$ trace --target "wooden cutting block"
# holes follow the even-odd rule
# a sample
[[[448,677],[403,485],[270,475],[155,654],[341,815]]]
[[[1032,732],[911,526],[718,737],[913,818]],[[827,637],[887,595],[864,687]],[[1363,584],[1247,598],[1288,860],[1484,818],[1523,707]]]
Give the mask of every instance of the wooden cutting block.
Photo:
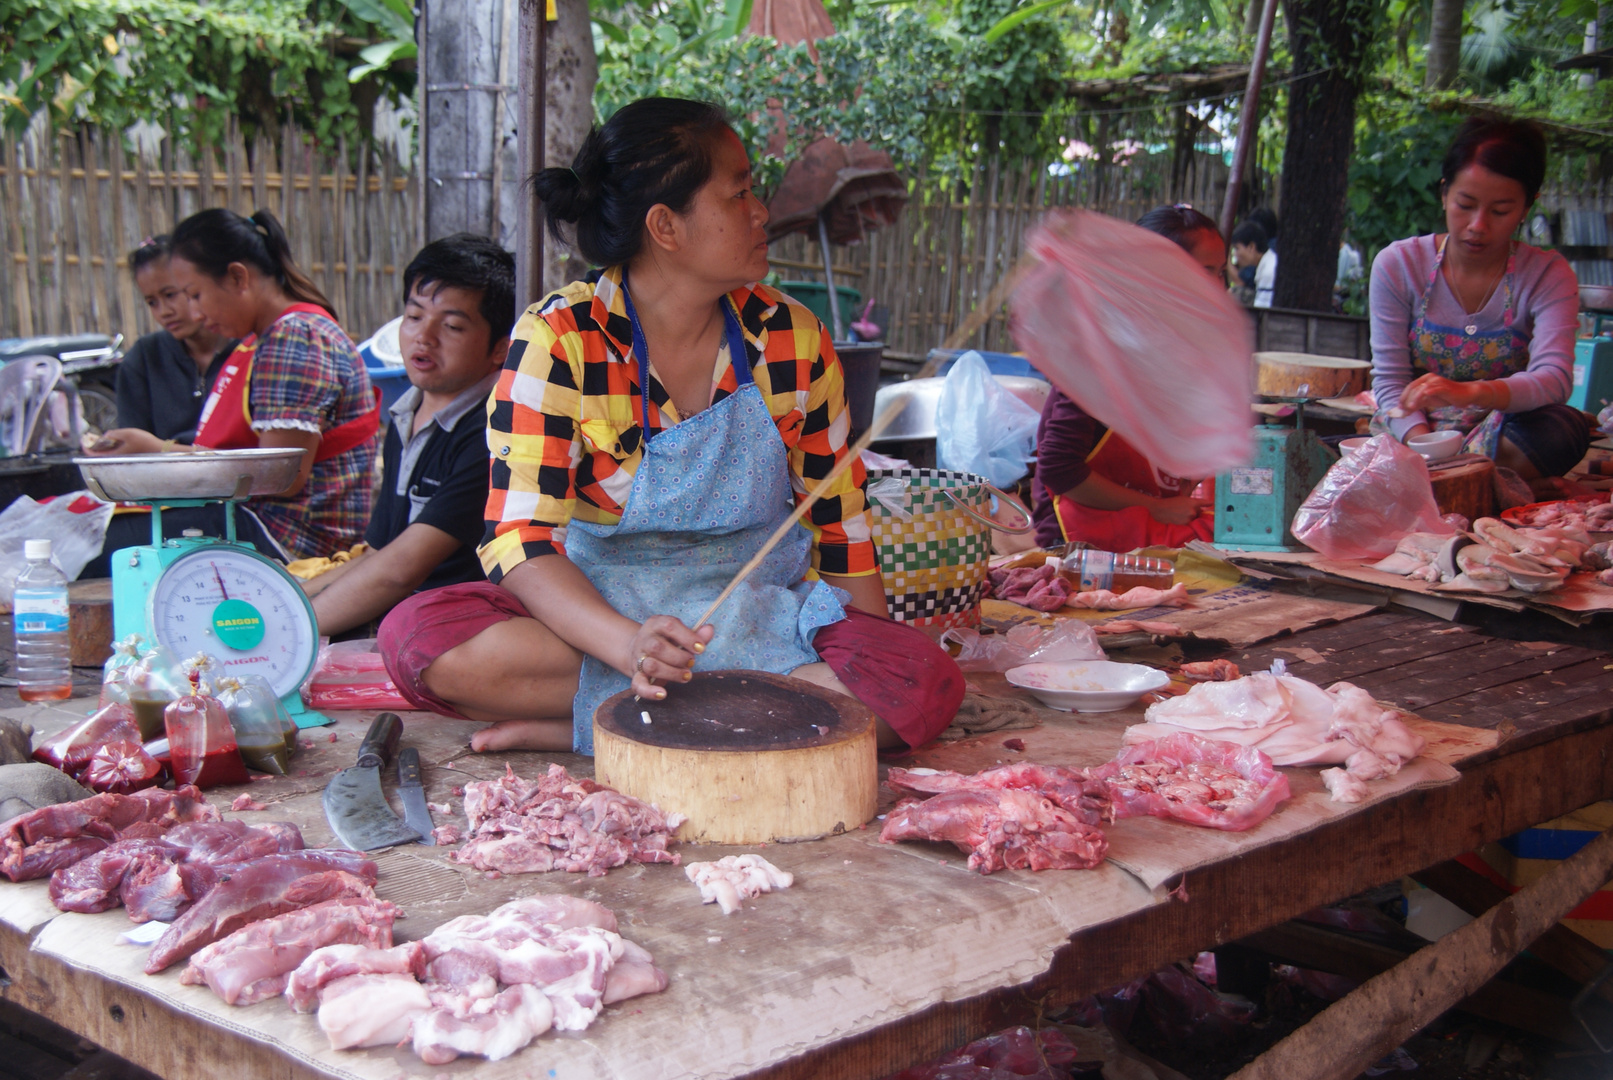
[[[1371,365],[1367,361],[1319,355],[1278,352],[1258,352],[1254,354],[1257,377],[1257,392],[1266,397],[1314,399],[1318,398],[1351,397],[1364,389],[1366,374]]]
[[[1431,470],[1431,484],[1441,514],[1457,513],[1467,517],[1470,522],[1482,517],[1494,517],[1497,511],[1497,502],[1495,492],[1495,464],[1481,455],[1474,454],[1448,467]]]
[[[100,666],[111,656],[113,625],[110,578],[69,582],[69,619],[70,661],[73,666]]]
[[[689,817],[676,834],[683,841],[736,844],[816,838],[856,828],[875,816],[878,793],[875,728],[872,714],[857,700],[801,680],[759,671],[698,672],[689,683],[670,687],[663,701],[637,700],[629,689],[600,705],[594,716],[595,772],[597,780],[663,810]]]

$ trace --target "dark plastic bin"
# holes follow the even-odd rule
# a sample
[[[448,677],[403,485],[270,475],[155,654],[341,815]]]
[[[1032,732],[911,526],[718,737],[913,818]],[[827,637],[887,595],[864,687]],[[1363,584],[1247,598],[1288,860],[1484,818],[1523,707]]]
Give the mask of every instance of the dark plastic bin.
[[[814,312],[825,326],[833,331],[832,320],[828,305],[828,291],[825,283],[800,281],[780,281],[779,286],[784,292]],[[847,329],[860,313],[863,299],[859,290],[843,285],[836,285],[843,323]]]
[[[381,390],[382,395],[383,425],[389,421],[389,411],[393,405],[411,385],[405,368],[401,366],[365,366],[373,385]]]

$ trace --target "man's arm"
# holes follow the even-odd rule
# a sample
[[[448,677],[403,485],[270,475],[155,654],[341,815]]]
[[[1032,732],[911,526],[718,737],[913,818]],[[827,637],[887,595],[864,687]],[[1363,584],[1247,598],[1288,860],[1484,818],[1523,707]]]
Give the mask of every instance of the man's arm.
[[[383,614],[415,591],[437,566],[461,546],[460,540],[434,526],[417,523],[409,526],[390,543],[353,562],[312,600],[321,634],[336,634],[363,624]]]

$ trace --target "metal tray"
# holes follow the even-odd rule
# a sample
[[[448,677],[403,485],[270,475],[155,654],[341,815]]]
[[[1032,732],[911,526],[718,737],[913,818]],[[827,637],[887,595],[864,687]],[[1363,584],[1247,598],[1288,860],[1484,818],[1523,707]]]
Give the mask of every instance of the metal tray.
[[[260,448],[252,449],[74,458],[88,488],[99,497],[111,501],[135,502],[168,499],[238,499],[279,494],[295,480],[305,451],[295,448]]]
[[[899,400],[904,406],[874,443],[896,440],[931,439],[936,437],[936,410],[945,381],[944,376],[902,381],[881,387],[876,395],[873,415],[878,416]],[[995,381],[1039,413],[1051,390],[1050,384],[1043,379],[1019,376],[994,375]]]

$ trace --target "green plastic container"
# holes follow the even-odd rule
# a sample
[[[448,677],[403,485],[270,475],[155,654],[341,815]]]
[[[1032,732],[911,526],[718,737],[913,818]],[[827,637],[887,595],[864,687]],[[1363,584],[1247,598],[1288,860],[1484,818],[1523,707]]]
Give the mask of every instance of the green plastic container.
[[[778,287],[814,312],[826,327],[833,331],[833,324],[829,307],[827,286],[820,282],[794,281],[780,281]],[[859,290],[843,285],[836,285],[843,323],[842,332],[848,330],[851,322],[857,318],[861,311],[863,298]]]

